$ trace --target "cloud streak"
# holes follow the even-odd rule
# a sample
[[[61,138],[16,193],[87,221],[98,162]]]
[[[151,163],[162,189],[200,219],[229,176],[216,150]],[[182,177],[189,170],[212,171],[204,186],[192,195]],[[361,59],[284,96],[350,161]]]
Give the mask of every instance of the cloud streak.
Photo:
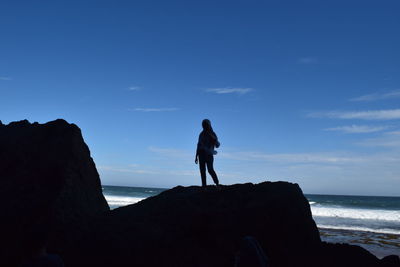
[[[218,94],[237,94],[241,95],[246,94],[255,90],[252,88],[235,88],[228,87],[224,88],[212,88],[206,89],[206,93],[207,92]]]
[[[191,158],[193,153],[189,153],[188,151],[178,149],[170,148],[163,148],[151,146],[147,148],[150,151],[157,154],[168,157],[181,158]]]
[[[377,147],[396,148],[400,148],[400,131],[394,131],[385,133],[380,137],[367,139],[363,141],[358,143],[359,145],[371,147]]]
[[[131,86],[127,89],[130,91],[138,91],[142,89],[140,86]]]
[[[386,155],[367,155],[357,154],[345,151],[341,152],[318,152],[314,153],[310,152],[300,153],[267,153],[259,151],[220,151],[217,156],[222,160],[251,162],[265,164],[271,163],[272,164],[282,164],[286,166],[294,166],[300,164],[302,165],[307,164],[315,164],[321,166],[341,166],[350,164],[368,164],[371,162],[376,162],[380,161],[385,162],[391,162],[396,161],[400,162],[400,158],[389,157]],[[152,152],[169,159],[173,158],[179,160],[188,159],[192,160],[192,153],[188,151],[179,149],[169,148],[149,147],[148,149]],[[392,132],[388,135],[393,135],[400,140],[400,132]]]
[[[168,112],[177,111],[180,109],[178,108],[136,108],[132,109],[133,111],[142,112]]]
[[[359,157],[355,157],[347,155],[342,155],[338,153],[292,153],[270,154],[259,152],[247,151],[245,152],[224,152],[220,153],[221,157],[233,160],[248,161],[263,161],[276,163],[295,164],[313,163],[326,164],[335,164],[352,163],[361,162],[365,160]]]
[[[154,170],[142,169],[137,169],[131,166],[122,166],[124,167],[118,166],[109,166],[101,165],[97,167],[99,170],[106,171],[116,172],[123,173],[142,174],[160,174],[160,172]]]
[[[400,119],[400,109],[388,109],[386,110],[378,110],[356,111],[345,111],[341,112],[339,111],[321,112],[317,112],[309,113],[307,117],[318,118],[343,119],[349,119],[372,120],[395,120]]]
[[[298,63],[305,64],[314,64],[318,63],[318,59],[313,57],[303,57],[298,59]]]
[[[370,94],[365,95],[350,99],[350,101],[357,102],[367,102],[381,100],[387,99],[400,98],[400,90],[395,90],[387,93],[379,94],[378,93]]]
[[[164,175],[185,176],[194,176],[198,175],[198,171],[196,170],[165,170],[154,168],[145,168],[139,169],[129,166],[108,166],[102,165],[97,167],[99,170],[104,171],[122,173],[141,175]]]
[[[348,126],[342,126],[330,128],[323,129],[326,131],[337,131],[345,133],[351,133],[349,134],[356,133],[370,133],[382,131],[388,128],[388,126],[377,126],[359,125],[352,125]]]
[[[0,75],[0,80],[7,81],[9,81],[13,79],[11,77],[1,76]]]

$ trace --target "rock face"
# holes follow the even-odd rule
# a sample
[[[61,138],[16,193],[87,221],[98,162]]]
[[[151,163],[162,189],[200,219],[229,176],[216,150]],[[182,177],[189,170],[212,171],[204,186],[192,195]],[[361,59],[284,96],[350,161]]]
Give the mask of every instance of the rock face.
[[[256,237],[266,252],[274,266],[306,266],[301,264],[309,261],[321,244],[318,230],[312,218],[308,202],[298,185],[281,182],[267,182],[256,185],[250,184],[239,184],[220,188],[210,187],[205,190],[199,187],[177,187],[133,205],[111,211],[109,215],[97,221],[91,232],[78,242],[80,246],[70,253],[69,264],[74,265],[79,263],[90,264],[97,266],[115,266],[127,264],[131,266],[233,266],[236,253],[243,238],[248,235]]]
[[[124,266],[234,266],[234,261],[242,240],[246,235],[255,237],[269,258],[271,266],[276,267],[302,266],[307,267],[356,267],[399,266],[397,257],[380,260],[363,248],[346,244],[332,244],[321,242],[318,230],[313,220],[308,202],[298,185],[285,182],[266,182],[259,184],[238,184],[219,188],[183,187],[179,186],[133,205],[115,209],[93,223],[90,231],[81,236],[76,245],[63,255],[68,265]]]
[[[47,234],[45,230],[32,229],[39,225],[40,227],[51,226],[50,250],[59,250],[76,231],[84,227],[86,220],[109,210],[108,204],[103,196],[99,176],[89,150],[82,137],[80,129],[75,124],[70,124],[63,120],[52,121],[45,124],[30,123],[26,120],[5,125],[0,123],[0,200],[3,205],[0,229],[2,236],[2,245],[1,250],[6,256],[2,255],[1,259],[19,260],[28,236]]]

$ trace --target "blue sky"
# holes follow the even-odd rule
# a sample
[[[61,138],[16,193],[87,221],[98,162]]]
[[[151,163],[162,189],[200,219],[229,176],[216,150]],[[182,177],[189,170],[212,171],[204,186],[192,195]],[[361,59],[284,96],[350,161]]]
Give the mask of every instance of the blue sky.
[[[215,167],[223,184],[283,180],[299,183],[305,193],[380,195],[400,195],[400,22],[398,1],[39,1],[1,1],[0,7],[0,119],[5,123],[25,119],[41,122],[62,118],[79,126],[89,146],[104,184],[116,185],[165,187],[200,184],[198,166],[194,164],[195,149],[202,119],[209,118],[222,144],[215,159]]]

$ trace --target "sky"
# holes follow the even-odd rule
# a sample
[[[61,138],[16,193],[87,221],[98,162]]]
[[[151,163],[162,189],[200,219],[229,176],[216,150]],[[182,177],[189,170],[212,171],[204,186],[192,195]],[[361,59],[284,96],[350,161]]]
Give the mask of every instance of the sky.
[[[197,141],[203,119],[210,119],[221,144],[215,159],[215,168],[222,184],[270,181],[287,181],[299,184],[304,193],[400,196],[400,15],[400,1],[214,1],[72,1],[6,1],[0,1],[0,119],[4,123],[25,119],[42,123],[61,118],[80,127],[104,185],[117,185],[170,188],[179,185],[201,185],[198,167],[194,162]]]

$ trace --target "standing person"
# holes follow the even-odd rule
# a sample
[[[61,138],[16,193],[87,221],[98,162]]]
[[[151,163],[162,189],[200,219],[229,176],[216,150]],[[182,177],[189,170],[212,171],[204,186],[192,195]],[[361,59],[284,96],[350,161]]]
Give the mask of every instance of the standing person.
[[[204,119],[202,122],[203,131],[200,133],[196,152],[195,161],[196,165],[199,161],[200,175],[201,173],[202,186],[205,187],[206,185],[206,164],[209,173],[211,176],[215,184],[218,186],[219,184],[218,178],[213,166],[214,156],[217,152],[214,149],[214,147],[219,148],[220,144],[216,135],[212,128],[210,120]]]

